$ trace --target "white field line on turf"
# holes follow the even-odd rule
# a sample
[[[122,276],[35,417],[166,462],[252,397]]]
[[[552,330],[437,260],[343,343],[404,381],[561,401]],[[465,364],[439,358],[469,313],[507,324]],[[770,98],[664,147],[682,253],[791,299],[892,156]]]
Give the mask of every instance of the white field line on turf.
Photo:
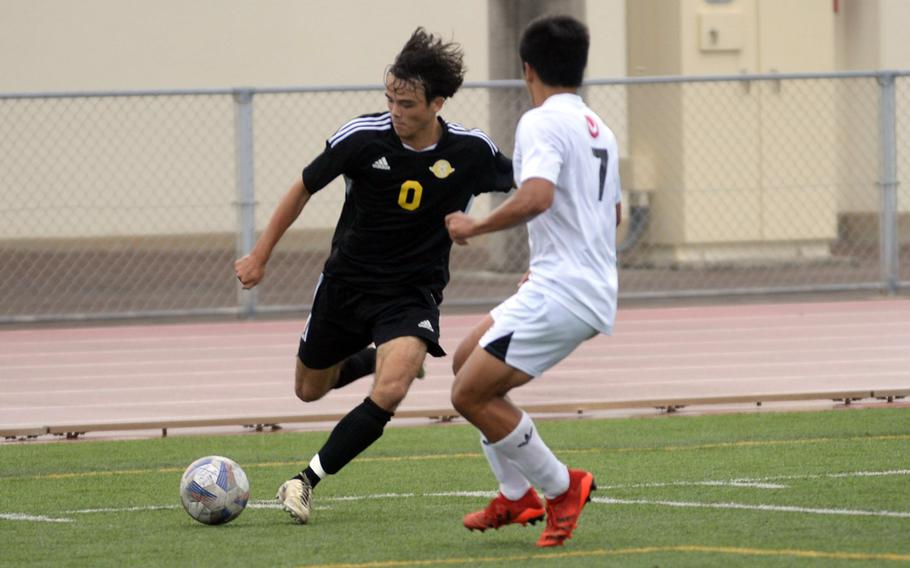
[[[177,505],[151,505],[147,506],[118,508],[105,508],[83,509],[61,511],[65,514],[82,514],[105,513],[133,512],[140,511],[166,510],[178,508],[180,507]]]
[[[628,499],[620,499],[593,497],[592,502],[607,504],[646,505],[655,505],[672,507],[726,509],[805,513],[809,514],[855,516],[874,516],[887,517],[910,518],[910,512],[856,510],[846,509],[814,508],[774,505],[730,503],[713,503]]]
[[[734,487],[765,489],[783,489],[789,486],[780,484],[747,480],[730,480],[728,481],[688,481],[657,483],[627,484],[600,486],[603,489],[644,488],[682,487],[691,486],[711,486]]]
[[[73,519],[65,518],[57,518],[40,515],[33,515],[17,513],[0,513],[0,520],[23,521],[38,522],[61,523],[66,523],[73,522]]]
[[[592,497],[592,503],[611,505],[646,505],[682,508],[699,508],[785,512],[822,515],[886,517],[897,518],[910,518],[910,512],[798,507],[794,506],[732,503],[714,503],[634,499],[621,499],[598,497]],[[417,495],[412,493],[354,496],[348,496],[323,499],[330,502],[345,501],[349,502],[376,499],[402,499],[418,497],[475,497],[490,498],[495,496],[496,492],[469,492],[446,492]],[[119,509],[115,508],[103,508],[66,511],[66,514],[114,513],[178,509],[177,505],[163,506],[131,507]],[[74,522],[69,518],[55,518],[37,515],[0,513],[0,520],[61,523]],[[252,501],[247,507],[255,509],[281,509],[280,505],[267,501]],[[315,510],[328,510],[332,507],[318,506]]]
[[[898,470],[872,471],[842,472],[838,473],[810,474],[778,476],[771,476],[756,478],[745,478],[729,480],[735,482],[761,482],[791,480],[804,480],[830,478],[871,477],[900,476],[910,475],[910,469],[900,469]]]
[[[635,499],[619,499],[600,497],[592,497],[592,503],[615,505],[655,505],[673,507],[730,509],[804,513],[824,515],[863,516],[874,516],[904,518],[910,518],[910,512],[892,511],[879,511],[825,508],[814,508],[780,505],[693,502]],[[456,491],[419,494],[411,493],[391,493],[351,496],[327,497],[321,500],[325,502],[351,502],[381,499],[406,499],[418,497],[447,497],[492,498],[496,496],[496,492],[486,491]],[[67,514],[75,514],[99,512],[131,512],[144,510],[177,509],[177,505],[169,506],[134,507],[121,509],[97,509],[66,511]],[[279,509],[281,506],[271,501],[251,501],[248,507],[260,509]]]
[[[898,470],[845,472],[837,473],[772,476],[754,478],[742,478],[726,480],[687,481],[655,483],[602,485],[601,489],[657,488],[664,487],[689,486],[718,486],[747,487],[765,489],[777,489],[788,488],[789,486],[770,482],[778,481],[822,479],[828,478],[873,477],[900,476],[910,475],[910,470],[906,469]]]
[[[731,503],[711,503],[653,500],[635,500],[593,497],[592,502],[600,504],[631,505],[651,505],[686,508],[706,508],[790,512],[826,515],[871,516],[910,518],[910,512],[797,507],[793,506]],[[910,475],[910,470],[898,470],[843,472],[839,473],[772,476],[760,478],[691,482],[687,481],[639,484],[622,484],[601,486],[601,489],[648,488],[679,486],[727,486],[757,488],[786,488],[786,486],[764,482],[775,480],[802,480],[828,478],[875,477]],[[411,493],[387,493],[352,496],[324,497],[323,502],[351,502],[382,499],[401,499],[419,497],[448,497],[491,498],[496,496],[496,492],[486,491],[460,491],[419,494]],[[79,509],[62,511],[66,515],[132,512],[179,509],[179,505],[151,505],[139,507]],[[0,520],[60,523],[74,521],[69,518],[58,518],[18,513],[0,513]],[[247,507],[254,509],[281,509],[280,505],[270,500],[251,500]],[[316,506],[315,510],[329,510],[331,506]]]

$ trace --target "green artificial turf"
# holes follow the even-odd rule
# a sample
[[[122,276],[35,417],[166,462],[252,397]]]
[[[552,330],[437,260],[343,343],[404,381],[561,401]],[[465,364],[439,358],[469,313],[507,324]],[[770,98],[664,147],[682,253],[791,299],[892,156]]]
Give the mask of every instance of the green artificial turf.
[[[461,515],[483,506],[496,489],[473,428],[463,425],[387,429],[383,438],[340,473],[324,481],[315,491],[311,524],[299,527],[273,503],[275,489],[304,465],[328,433],[263,433],[232,436],[192,436],[133,441],[24,442],[0,444],[0,565],[9,566],[458,566],[732,566],[794,566],[901,565],[910,559],[910,410],[895,408],[798,413],[594,420],[538,421],[538,430],[561,460],[593,472],[599,486],[572,539],[559,549],[538,549],[534,545],[543,525],[470,533],[461,526]],[[251,481],[251,505],[229,525],[211,527],[194,522],[179,505],[178,485],[182,470],[197,457],[214,454],[229,456],[243,467]]]

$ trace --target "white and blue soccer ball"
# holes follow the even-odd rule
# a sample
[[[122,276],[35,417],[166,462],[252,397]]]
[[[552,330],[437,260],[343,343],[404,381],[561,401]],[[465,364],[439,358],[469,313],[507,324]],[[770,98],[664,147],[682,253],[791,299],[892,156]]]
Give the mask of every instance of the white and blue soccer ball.
[[[228,523],[240,515],[246,506],[250,496],[250,488],[248,478],[240,466],[231,459],[220,456],[206,456],[195,461],[187,467],[181,479],[180,494],[183,506],[189,515],[199,522],[210,525],[218,525]]]

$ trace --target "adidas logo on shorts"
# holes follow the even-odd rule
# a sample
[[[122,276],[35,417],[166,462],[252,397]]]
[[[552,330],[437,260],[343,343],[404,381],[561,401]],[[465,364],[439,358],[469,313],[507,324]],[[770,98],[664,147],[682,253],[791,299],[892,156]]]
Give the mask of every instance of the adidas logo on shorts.
[[[390,167],[388,162],[385,156],[383,156],[376,160],[372,165],[373,170],[374,169],[390,171]]]
[[[429,320],[422,320],[418,325],[418,327],[426,329],[434,333],[434,329],[432,325]]]

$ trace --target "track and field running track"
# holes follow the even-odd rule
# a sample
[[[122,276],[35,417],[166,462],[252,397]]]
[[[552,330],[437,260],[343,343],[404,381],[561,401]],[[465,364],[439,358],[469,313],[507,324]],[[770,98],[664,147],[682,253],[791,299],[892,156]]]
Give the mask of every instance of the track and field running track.
[[[600,336],[588,342],[555,368],[513,393],[512,399],[536,415],[634,413],[654,414],[668,409],[688,412],[741,409],[803,407],[855,405],[908,405],[902,397],[910,395],[910,299],[874,299],[862,301],[620,309],[613,337]],[[0,435],[8,440],[47,439],[47,434],[93,437],[149,436],[216,428],[234,434],[246,427],[328,429],[368,394],[371,380],[364,379],[311,404],[298,401],[293,394],[293,372],[298,338],[305,322],[299,320],[0,330]],[[415,382],[392,424],[423,423],[455,417],[450,405],[451,357],[427,360],[427,378]],[[442,346],[451,354],[481,315],[451,315],[442,317]]]

